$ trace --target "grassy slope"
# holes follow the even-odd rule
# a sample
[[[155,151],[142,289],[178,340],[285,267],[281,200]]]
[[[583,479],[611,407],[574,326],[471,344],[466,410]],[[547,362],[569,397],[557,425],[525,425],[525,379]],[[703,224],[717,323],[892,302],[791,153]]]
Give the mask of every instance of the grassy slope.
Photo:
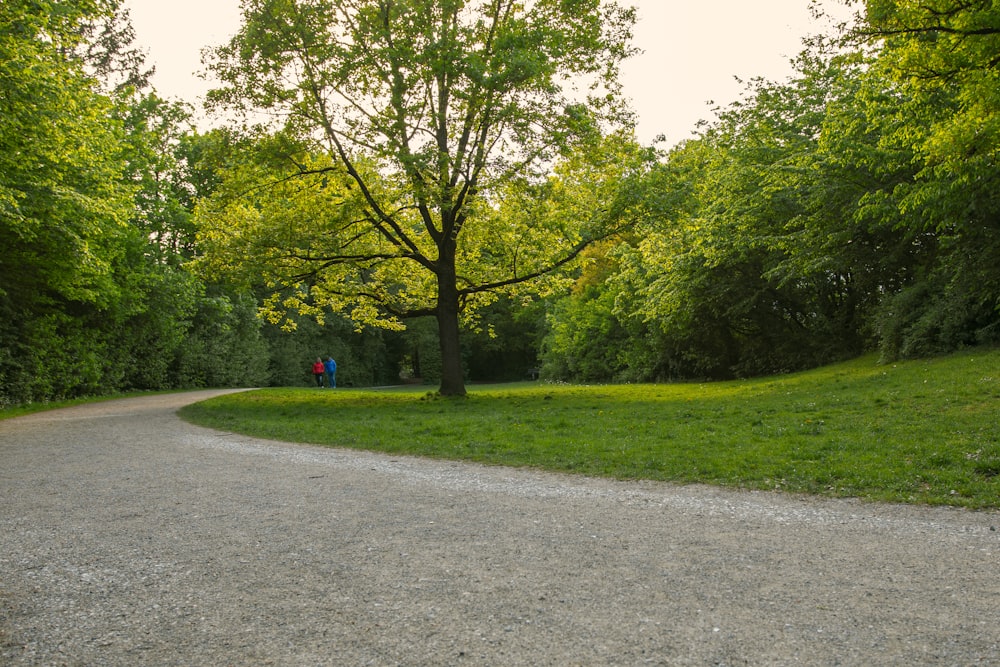
[[[467,399],[440,399],[423,389],[362,390],[272,389],[221,397],[184,409],[183,417],[202,425],[275,439],[635,479],[666,480],[894,501],[990,508],[1000,507],[1000,351],[976,350],[942,358],[879,366],[872,356],[799,374],[737,382],[694,384],[574,386],[538,383],[473,387]]]

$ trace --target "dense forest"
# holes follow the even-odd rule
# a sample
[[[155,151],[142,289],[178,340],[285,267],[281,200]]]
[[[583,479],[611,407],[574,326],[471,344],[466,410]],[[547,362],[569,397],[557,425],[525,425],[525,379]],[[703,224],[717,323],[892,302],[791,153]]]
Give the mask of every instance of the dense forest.
[[[627,56],[632,14],[614,3],[538,1],[533,12],[489,33],[452,35],[467,52],[442,55],[445,31],[413,34],[414,53],[371,48],[382,37],[375,29],[354,36],[371,62],[316,39],[339,20],[330,3],[244,2],[244,31],[212,56],[213,70],[223,83],[210,99],[217,112],[247,111],[225,129],[198,131],[188,105],[158,98],[118,0],[5,0],[0,15],[0,406],[122,391],[215,386],[307,385],[311,360],[330,354],[339,361],[339,383],[356,386],[442,380],[454,343],[442,303],[460,326],[460,371],[467,382],[523,379],[536,372],[550,380],[612,382],[741,377],[803,369],[877,350],[884,360],[932,355],[1000,340],[1000,14],[992,0],[866,0],[852,26],[806,41],[788,81],[750,80],[742,98],[669,151],[636,144],[618,94],[614,64]],[[440,0],[411,0],[385,5],[370,25],[415,27],[414,14],[441,16],[440,25],[460,26],[461,12],[449,18]],[[348,119],[351,135],[324,119],[321,84],[387,103]],[[410,142],[424,126],[410,118],[429,109],[441,119],[435,139],[442,146],[478,147],[451,164],[446,152]],[[600,78],[602,93],[568,105],[552,82],[567,72]],[[319,53],[330,65],[285,91],[276,82],[317,62]],[[446,128],[445,91],[468,127]],[[416,85],[435,85],[436,96],[407,96]],[[262,110],[286,110],[255,124],[246,120]],[[300,63],[287,56],[318,48]]]

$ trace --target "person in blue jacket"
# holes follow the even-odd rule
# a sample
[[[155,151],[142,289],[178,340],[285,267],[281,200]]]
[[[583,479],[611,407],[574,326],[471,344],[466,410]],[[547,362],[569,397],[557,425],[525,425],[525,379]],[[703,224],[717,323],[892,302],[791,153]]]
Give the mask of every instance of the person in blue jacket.
[[[332,356],[328,356],[328,358],[324,364],[327,376],[327,387],[332,388],[336,388],[336,371],[337,365]]]

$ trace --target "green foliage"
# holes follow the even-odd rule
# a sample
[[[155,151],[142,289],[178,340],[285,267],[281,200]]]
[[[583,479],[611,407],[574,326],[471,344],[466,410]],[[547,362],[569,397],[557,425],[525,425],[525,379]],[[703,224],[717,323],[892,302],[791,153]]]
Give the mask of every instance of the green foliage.
[[[880,68],[908,98],[907,118],[886,138],[911,147],[921,166],[912,183],[898,193],[901,222],[933,243],[934,256],[922,266],[911,287],[888,301],[881,315],[885,356],[911,356],[938,350],[949,350],[981,340],[995,340],[1000,321],[1000,240],[1000,202],[995,195],[1000,184],[997,156],[1000,152],[1000,92],[996,55],[1000,46],[1000,17],[994,3],[939,0],[925,4],[903,0],[869,0],[862,32],[881,46]]]
[[[631,479],[649,479],[878,500],[996,508],[1000,497],[1000,428],[994,418],[1000,399],[1000,352],[982,349],[949,357],[888,365],[877,364],[871,356],[805,373],[747,381],[701,384],[590,386],[531,384],[473,387],[465,401],[441,399],[421,389],[329,392],[275,390],[227,395],[183,409],[182,416],[201,424],[273,439],[554,470]],[[329,414],[337,414],[338,428],[329,429]]]
[[[136,89],[146,80],[138,54],[130,45],[131,29],[117,2],[26,2],[14,0],[0,7],[0,206],[0,406],[135,389],[155,389],[222,384],[258,384],[265,375],[253,360],[265,356],[253,305],[231,292],[206,296],[204,284],[178,267],[193,252],[192,197],[213,185],[196,168],[201,156],[212,156],[212,139],[179,139],[189,128],[189,113],[183,105],[168,103]],[[250,363],[237,366],[216,360],[233,356],[237,349],[252,355]]]
[[[479,311],[478,328],[465,331],[463,350],[468,379],[477,382],[492,382],[524,380],[537,373],[539,366],[538,352],[544,327],[546,300],[521,300],[513,298],[501,298]]]
[[[612,272],[557,307],[544,353],[549,371],[565,379],[657,379],[665,377],[744,377],[810,367],[878,348],[885,359],[935,354],[996,340],[1000,319],[1000,251],[997,146],[988,129],[993,112],[978,104],[982,122],[975,145],[956,144],[956,123],[963,123],[974,96],[988,104],[995,91],[979,90],[981,70],[996,70],[978,49],[995,38],[988,9],[973,3],[926,3],[880,2],[885,42],[882,52],[836,50],[824,40],[814,40],[796,61],[797,75],[783,83],[751,81],[744,99],[720,112],[719,120],[665,156],[661,167],[646,176],[642,233],[608,254],[617,262]],[[593,364],[605,347],[622,351]]]
[[[129,204],[128,191],[121,180],[122,166],[116,147],[122,136],[114,123],[108,122],[112,104],[99,92],[96,82],[85,73],[83,64],[66,53],[77,45],[82,22],[89,18],[76,7],[52,7],[55,3],[11,1],[0,8],[0,87],[4,91],[3,111],[0,115],[0,245],[5,249],[0,259],[0,296],[18,304],[40,306],[58,299],[94,303],[114,298],[114,286],[109,276]]]
[[[975,287],[952,284],[944,271],[917,282],[886,299],[877,322],[881,342],[880,349],[885,359],[911,359],[945,353],[956,349],[1000,342],[1000,326],[994,305],[978,301]]]
[[[553,162],[576,151],[593,157],[601,126],[619,128],[630,121],[619,97],[618,64],[627,55],[634,12],[599,0],[469,3],[417,0],[345,3],[256,0],[244,4],[244,24],[230,43],[212,52],[209,65],[224,85],[209,96],[218,105],[251,112],[263,110],[282,119],[281,133],[267,131],[267,143],[281,147],[282,160],[256,186],[255,197],[202,207],[200,216],[211,251],[205,258],[219,270],[241,273],[241,246],[260,238],[269,251],[253,262],[252,274],[264,267],[276,292],[296,287],[298,296],[270,302],[273,310],[318,315],[333,309],[362,324],[398,328],[404,318],[436,316],[442,353],[442,391],[464,394],[458,329],[461,312],[492,301],[494,294],[535,280],[572,261],[591,241],[614,232],[621,219],[601,208],[580,219],[536,205],[527,211],[499,211],[498,202],[527,185],[545,193],[544,180]],[[538,205],[537,195],[520,201]]]
[[[103,356],[111,374],[103,384],[104,388],[158,390],[184,386],[173,383],[170,376],[177,352],[186,344],[187,335],[202,287],[188,274],[153,263],[144,255],[146,245],[137,243],[130,260],[121,269],[120,281],[129,297],[116,310],[103,313],[104,321],[92,323],[95,330],[109,329],[118,340]]]
[[[550,329],[543,343],[542,354],[544,361],[540,371],[543,378],[570,379],[581,382],[601,381],[611,379],[617,379],[624,370],[620,351],[636,343],[628,339],[614,314],[615,293],[588,286],[582,293],[558,302],[550,316]]]
[[[0,90],[4,90],[0,118],[0,248],[0,311],[5,321],[0,359],[0,404],[67,395],[101,386],[107,375],[101,361],[113,337],[106,330],[94,335],[87,326],[99,320],[99,312],[115,307],[125,297],[115,279],[116,266],[125,254],[130,187],[121,179],[125,168],[118,149],[122,136],[120,125],[111,118],[113,105],[86,70],[87,63],[77,55],[89,22],[109,18],[104,9],[92,3],[13,2],[0,5]]]
[[[205,292],[196,302],[196,309],[184,337],[183,344],[175,350],[176,361],[170,369],[174,385],[185,387],[262,386],[268,384],[268,348],[261,331],[261,323],[257,316],[257,303],[247,294],[227,294],[225,290],[213,288]]]
[[[823,150],[824,125],[835,101],[845,105],[856,93],[850,62],[804,56],[799,61],[801,76],[785,85],[752,82],[747,99],[722,113],[719,122],[698,138],[673,149],[660,169],[649,174],[643,187],[646,215],[641,235],[612,252],[617,267],[589,292],[569,297],[581,303],[558,311],[545,355],[559,354],[561,367],[548,366],[561,376],[579,380],[749,376],[803,368],[859,354],[865,347],[864,316],[871,307],[852,261],[836,255],[847,244],[865,245],[863,233],[852,231],[850,200],[867,192],[851,183]],[[876,283],[891,270],[872,266]],[[591,365],[592,354],[604,354],[606,362]],[[581,363],[590,364],[582,375]]]
[[[400,383],[400,371],[407,347],[402,334],[375,328],[367,328],[357,331],[353,323],[345,318],[330,317],[321,326],[309,317],[293,316],[297,328],[291,333],[277,326],[265,323],[262,332],[268,347],[268,386],[314,386],[310,365],[318,357],[332,356],[338,362],[337,381],[339,387],[360,387],[394,385]]]
[[[193,133],[190,111],[184,104],[164,101],[154,94],[139,96],[122,110],[123,122],[128,131],[127,151],[128,179],[136,188],[131,222],[148,241],[148,253],[153,260],[160,264],[177,265],[194,254],[195,231],[192,220],[193,187],[186,168],[194,162],[184,153],[198,138]]]
[[[924,356],[1000,340],[1000,87],[996,67],[1000,26],[994,2],[868,0],[856,36],[868,42],[852,49],[815,38],[796,60],[796,75],[784,82],[750,81],[744,99],[725,109],[697,137],[658,157],[634,143],[618,85],[617,66],[628,53],[634,12],[598,0],[483,3],[255,0],[244,4],[244,29],[210,59],[224,86],[211,96],[219,105],[277,112],[279,128],[194,132],[188,107],[150,95],[126,15],[117,1],[9,1],[0,10],[0,405],[140,388],[304,383],[317,353],[342,358],[341,383],[362,386],[418,377],[461,395],[466,380],[519,379],[539,365],[548,378],[630,382],[679,378],[731,378],[791,371],[878,350],[884,360]]]
[[[977,169],[990,161],[1000,143],[1000,75],[997,69],[997,55],[1000,51],[1000,16],[995,3],[989,1],[935,0],[929,2],[910,0],[868,0],[866,18],[860,29],[865,36],[876,39],[882,48],[885,63],[898,79],[925,97],[944,95],[953,100],[953,108],[946,108],[933,122],[921,148],[933,162],[948,162],[958,168],[971,159]]]

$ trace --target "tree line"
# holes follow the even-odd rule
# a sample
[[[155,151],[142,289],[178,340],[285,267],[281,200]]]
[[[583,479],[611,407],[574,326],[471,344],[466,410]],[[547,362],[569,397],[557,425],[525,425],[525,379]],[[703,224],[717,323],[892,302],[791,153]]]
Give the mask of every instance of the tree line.
[[[443,393],[462,394],[465,381],[522,379],[534,368],[550,380],[641,381],[749,376],[800,369],[878,349],[884,359],[929,355],[1000,339],[1000,194],[998,178],[1000,22],[990,2],[868,0],[853,27],[806,42],[787,81],[751,80],[743,97],[687,141],[663,152],[635,143],[617,79],[617,64],[629,55],[633,11],[594,1],[468,4],[423,0],[353,4],[245,1],[243,29],[208,59],[221,84],[209,102],[255,120],[208,132],[196,131],[189,106],[157,97],[117,0],[8,1],[0,9],[0,338],[0,405],[138,389],[306,384],[310,359],[330,353],[341,362],[341,379],[360,386],[420,378],[441,383]]]
[[[656,213],[632,235],[594,255],[596,270],[577,281],[573,295],[556,303],[542,352],[549,375],[580,380],[647,380],[700,377],[723,378],[774,373],[805,368],[877,350],[883,360],[926,356],[1000,341],[1000,86],[1000,18],[991,2],[871,0],[853,27],[834,38],[813,38],[795,62],[797,74],[784,82],[750,81],[743,99],[727,108],[695,138],[672,149],[650,177],[648,199]]]
[[[187,269],[199,246],[193,215],[196,202],[218,186],[217,169],[235,141],[227,131],[199,133],[192,122],[192,109],[182,102],[160,99],[149,85],[150,72],[133,42],[132,27],[118,2],[90,1],[56,2],[13,0],[0,5],[0,332],[0,406],[125,391],[215,386],[293,385],[305,381],[310,360],[323,353],[353,358],[343,371],[347,383],[376,384],[396,379],[399,370],[386,367],[424,344],[415,334],[390,339],[375,332],[357,333],[348,322],[335,322],[324,330],[309,320],[292,336],[258,318],[259,297],[254,291],[204,279]]]

